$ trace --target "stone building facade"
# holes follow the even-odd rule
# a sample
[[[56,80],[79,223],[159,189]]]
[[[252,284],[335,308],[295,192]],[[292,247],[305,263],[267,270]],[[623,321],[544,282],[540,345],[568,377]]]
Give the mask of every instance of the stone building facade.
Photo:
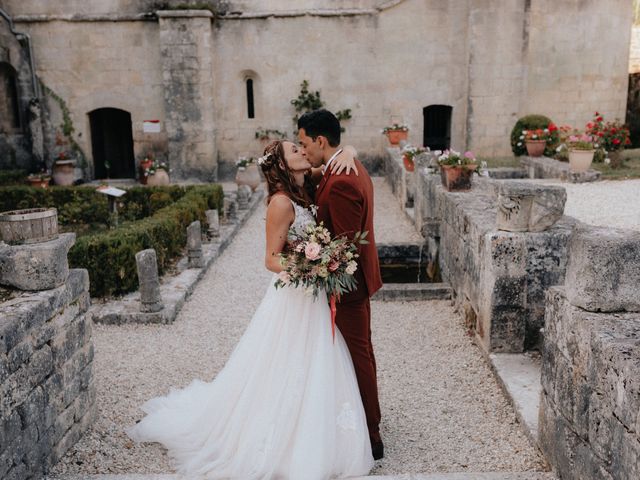
[[[45,156],[50,160],[60,147],[75,146],[84,153],[87,177],[134,176],[136,163],[149,151],[169,159],[175,178],[212,179],[230,174],[237,155],[256,155],[262,148],[255,134],[260,129],[280,130],[292,136],[294,108],[289,101],[298,95],[302,80],[309,80],[312,90],[319,90],[329,110],[351,109],[353,117],[345,122],[345,140],[369,156],[383,155],[385,143],[379,129],[395,121],[410,124],[410,143],[445,144],[458,149],[468,148],[485,157],[510,155],[508,135],[517,118],[528,113],[546,113],[556,122],[582,126],[597,109],[612,118],[625,118],[632,8],[628,0],[535,0],[334,0],[330,4],[317,0],[209,1],[211,9],[184,10],[186,2],[143,0],[101,0],[42,2],[38,0],[3,0],[0,7],[10,15],[17,28],[31,36],[37,74],[44,85]],[[17,145],[14,132],[0,132],[0,166],[7,166],[7,151],[23,152],[29,148],[28,142]],[[4,20],[0,24],[0,52],[16,42]],[[27,83],[18,96],[30,97]],[[203,2],[192,2],[194,7],[203,8]]]

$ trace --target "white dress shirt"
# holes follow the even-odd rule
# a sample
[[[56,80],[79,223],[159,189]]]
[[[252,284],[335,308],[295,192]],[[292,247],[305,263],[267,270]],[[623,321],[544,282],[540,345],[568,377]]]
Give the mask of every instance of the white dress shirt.
[[[341,147],[340,149],[336,151],[328,161],[323,167],[323,175],[328,170],[329,166],[332,162],[343,150]]]

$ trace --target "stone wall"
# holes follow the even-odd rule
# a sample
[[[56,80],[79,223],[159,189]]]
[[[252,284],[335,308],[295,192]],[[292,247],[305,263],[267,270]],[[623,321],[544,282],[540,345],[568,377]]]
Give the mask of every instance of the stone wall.
[[[96,392],[93,365],[94,348],[91,339],[91,322],[85,313],[89,306],[89,280],[86,270],[72,270],[65,284],[57,288],[35,293],[13,291],[12,298],[0,304],[0,478],[13,479],[38,478],[62,457],[94,421],[97,412],[95,400]]]
[[[340,0],[328,9],[322,1],[309,0],[292,5],[284,0],[212,2],[223,9],[210,26],[198,22],[196,30],[177,30],[173,36],[192,38],[190,60],[178,61],[163,47],[162,24],[155,12],[160,4],[179,5],[175,2],[107,0],[40,2],[33,0],[5,0],[4,5],[20,27],[33,35],[38,72],[43,81],[67,102],[76,130],[77,140],[91,159],[87,113],[98,107],[112,106],[132,113],[136,154],[140,155],[150,142],[182,142],[176,122],[194,110],[201,115],[202,124],[185,135],[185,150],[192,153],[188,170],[214,172],[217,163],[229,173],[238,154],[256,155],[262,148],[255,136],[256,129],[277,129],[292,135],[294,111],[290,101],[298,95],[300,82],[310,80],[312,90],[320,90],[329,109],[352,108],[353,119],[346,121],[345,142],[353,144],[364,154],[383,156],[386,141],[379,130],[394,120],[410,124],[409,142],[422,145],[424,121],[423,108],[432,104],[453,106],[451,140],[455,148],[471,147],[480,155],[509,155],[508,133],[517,117],[530,113],[547,113],[558,123],[584,124],[596,109],[611,118],[624,118],[626,102],[626,80],[632,6],[625,0],[577,2],[573,0],[526,2],[484,0],[471,2],[432,0]],[[254,82],[255,118],[247,118],[246,79]],[[185,64],[184,80],[193,81],[194,93],[185,91],[172,101],[174,91],[186,88],[173,71]],[[144,119],[160,119],[161,134],[143,134]],[[620,32],[617,36],[592,34],[604,30]],[[193,127],[195,116],[184,122]],[[192,72],[187,64],[198,63]]]
[[[456,303],[469,326],[475,329],[483,347],[488,351],[501,352],[516,352],[539,347],[545,311],[545,292],[551,286],[564,283],[568,240],[575,221],[567,216],[544,232],[513,232],[499,231],[496,224],[497,210],[496,188],[501,184],[498,180],[475,177],[473,190],[469,192],[448,192],[442,187],[440,175],[428,173],[421,166],[412,174],[403,171],[398,150],[391,149],[386,161],[389,180],[401,203],[405,204],[408,188],[398,182],[415,183],[414,214],[416,226],[423,235],[428,246],[428,261],[438,263],[443,280],[451,285]]]

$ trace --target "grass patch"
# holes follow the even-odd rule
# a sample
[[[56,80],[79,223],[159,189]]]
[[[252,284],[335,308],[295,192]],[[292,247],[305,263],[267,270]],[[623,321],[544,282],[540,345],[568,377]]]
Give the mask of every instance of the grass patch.
[[[620,180],[640,178],[640,151],[636,150],[638,156],[633,157],[629,157],[627,152],[625,152],[625,158],[623,166],[614,170],[610,166],[603,163],[593,163],[592,168],[601,172],[602,174],[602,179],[615,180]]]

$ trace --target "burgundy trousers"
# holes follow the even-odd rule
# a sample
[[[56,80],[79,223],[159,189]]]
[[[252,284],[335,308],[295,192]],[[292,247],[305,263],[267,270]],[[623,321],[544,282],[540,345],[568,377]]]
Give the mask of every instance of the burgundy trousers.
[[[351,355],[365,412],[370,437],[372,442],[377,442],[381,440],[379,429],[381,414],[379,404],[376,371],[376,363],[371,339],[370,318],[370,302],[369,297],[362,299],[350,299],[345,302],[341,301],[337,304],[336,313],[336,324],[345,340]]]

